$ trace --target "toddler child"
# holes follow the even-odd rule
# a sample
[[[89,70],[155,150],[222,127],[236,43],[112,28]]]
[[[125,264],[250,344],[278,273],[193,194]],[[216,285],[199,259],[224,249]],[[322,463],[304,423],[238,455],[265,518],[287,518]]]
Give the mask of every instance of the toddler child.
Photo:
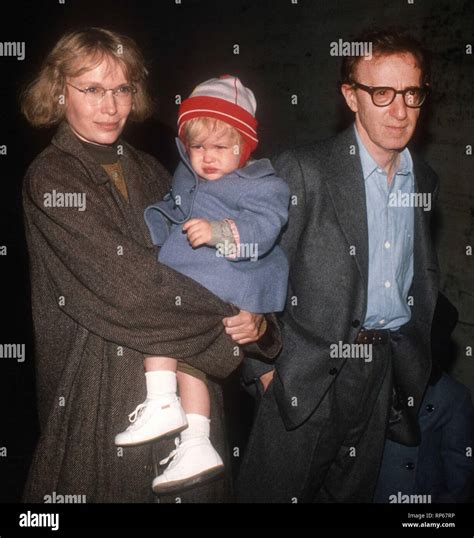
[[[255,118],[256,104],[254,94],[235,77],[227,75],[201,83],[180,106],[177,143],[181,161],[174,175],[171,189],[164,199],[145,209],[145,218],[154,244],[160,247],[158,260],[193,279],[227,302],[252,313],[268,313],[282,310],[286,299],[288,264],[283,251],[275,244],[288,215],[289,189],[285,182],[276,176],[269,159],[248,160],[258,143]],[[223,471],[223,461],[210,442],[210,401],[205,374],[181,361],[168,357],[145,357],[147,399],[129,416],[132,423],[126,430],[116,436],[116,444],[121,446],[139,444],[180,432],[175,449],[161,464],[170,463],[162,474],[154,479],[152,486],[156,494],[169,493],[199,484]]]

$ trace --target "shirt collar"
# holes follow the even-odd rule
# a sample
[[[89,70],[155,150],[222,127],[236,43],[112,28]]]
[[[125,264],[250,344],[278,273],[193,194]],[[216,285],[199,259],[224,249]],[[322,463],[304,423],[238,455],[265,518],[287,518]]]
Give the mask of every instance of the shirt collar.
[[[367,150],[359,134],[355,123],[353,124],[356,138],[358,144],[360,157],[364,180],[366,180],[376,171],[380,172],[382,170]],[[407,147],[400,153],[400,163],[396,174],[407,175],[413,172],[413,163],[411,155]]]

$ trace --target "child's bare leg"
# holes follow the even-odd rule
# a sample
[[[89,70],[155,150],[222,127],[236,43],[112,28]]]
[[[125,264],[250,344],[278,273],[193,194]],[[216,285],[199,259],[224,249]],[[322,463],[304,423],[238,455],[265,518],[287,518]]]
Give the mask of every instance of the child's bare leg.
[[[187,414],[192,413],[202,415],[208,418],[210,417],[210,398],[207,386],[202,380],[195,377],[184,372],[178,371],[177,374],[177,378],[181,400],[183,408]]]
[[[166,357],[151,356],[147,356],[144,360],[144,365],[146,373],[147,372],[165,370],[176,372],[177,364],[177,360],[172,358]]]

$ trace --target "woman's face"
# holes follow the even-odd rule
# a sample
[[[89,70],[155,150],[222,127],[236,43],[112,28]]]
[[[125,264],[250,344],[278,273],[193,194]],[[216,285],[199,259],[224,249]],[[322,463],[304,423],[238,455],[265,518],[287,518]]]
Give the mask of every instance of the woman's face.
[[[77,89],[83,90],[92,87],[108,89],[114,89],[129,84],[121,66],[112,60],[105,58],[97,66],[77,77],[68,77],[66,87],[66,109],[65,116],[72,130],[83,140],[98,144],[113,144],[121,134],[132,108],[132,104],[117,104],[116,99],[111,91],[107,92],[99,104],[90,104],[86,98],[86,95]]]

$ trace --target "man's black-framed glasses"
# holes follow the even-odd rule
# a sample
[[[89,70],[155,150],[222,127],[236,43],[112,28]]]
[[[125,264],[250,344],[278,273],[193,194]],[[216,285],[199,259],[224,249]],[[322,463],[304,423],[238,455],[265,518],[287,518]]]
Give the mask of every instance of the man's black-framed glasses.
[[[418,108],[422,106],[429,92],[429,88],[427,85],[423,87],[409,87],[403,90],[397,90],[391,87],[379,87],[367,86],[354,81],[351,85],[370,94],[374,105],[378,107],[385,107],[390,105],[394,100],[397,94],[402,94],[406,106],[412,108]]]
[[[116,88],[106,89],[99,86],[91,86],[84,89],[79,88],[67,82],[68,85],[84,94],[86,100],[90,105],[95,106],[100,104],[105,96],[106,92],[111,91],[118,105],[126,106],[131,104],[133,99],[133,95],[138,91],[134,86],[126,84],[120,86]]]

